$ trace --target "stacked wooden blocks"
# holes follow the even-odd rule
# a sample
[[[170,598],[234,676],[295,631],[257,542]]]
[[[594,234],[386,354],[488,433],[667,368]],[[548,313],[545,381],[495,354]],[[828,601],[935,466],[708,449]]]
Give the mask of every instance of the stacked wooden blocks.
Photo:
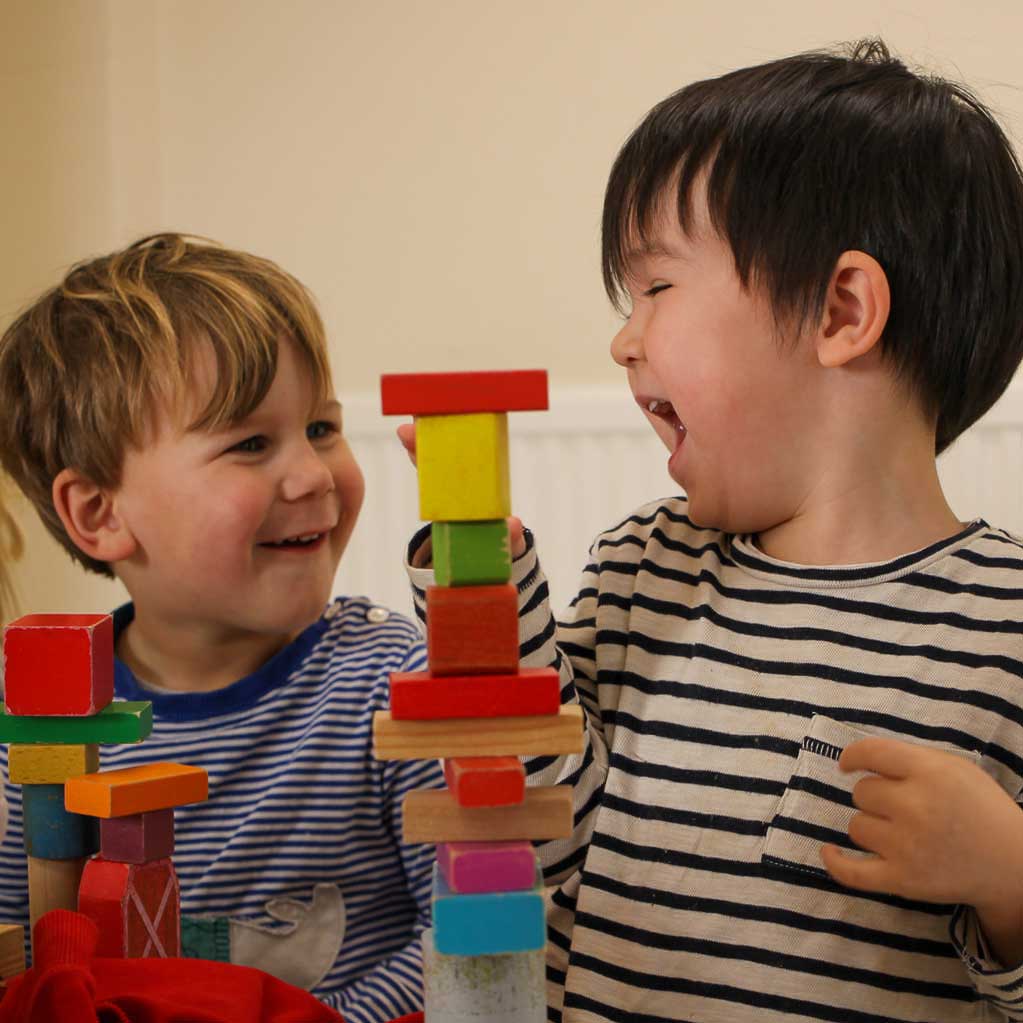
[[[95,918],[100,927],[99,955],[177,955],[179,922],[177,883],[169,857],[173,847],[173,806],[206,798],[206,774],[201,769],[173,764],[156,764],[119,771],[99,772],[98,745],[142,742],[152,731],[152,714],[149,702],[113,701],[113,622],[106,614],[32,614],[10,623],[3,632],[5,707],[0,717],[0,742],[9,743],[9,781],[22,786],[24,839],[27,856],[31,924],[51,908],[77,909]],[[118,885],[122,914],[116,917],[104,909]],[[146,937],[137,941],[139,927]],[[121,882],[112,879],[120,870]]]
[[[381,759],[443,758],[447,789],[410,792],[403,807],[405,841],[438,843],[433,902],[433,928],[423,941],[427,1023],[542,1023],[546,1018],[544,951],[546,939],[542,879],[532,841],[568,836],[573,826],[571,790],[565,786],[527,789],[520,757],[578,752],[582,747],[582,721],[579,707],[561,707],[558,673],[552,669],[519,669],[517,592],[511,578],[507,517],[510,513],[507,412],[547,408],[546,374],[542,371],[395,375],[382,378],[383,413],[415,415],[421,518],[431,520],[435,585],[426,590],[428,671],[391,675],[391,711],[376,714],[374,725],[375,754]]]

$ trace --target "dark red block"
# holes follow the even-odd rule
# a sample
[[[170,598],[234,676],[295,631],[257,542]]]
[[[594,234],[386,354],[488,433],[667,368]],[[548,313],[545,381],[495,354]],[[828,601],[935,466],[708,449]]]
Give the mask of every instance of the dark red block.
[[[517,588],[511,583],[493,586],[442,587],[432,586],[427,588],[427,641],[429,670],[434,675],[456,675],[517,672],[519,655],[517,602]]]
[[[440,373],[386,374],[381,377],[382,412],[386,414],[432,415],[543,410],[548,408],[547,374],[545,370],[515,370],[511,371],[479,371]]]
[[[444,760],[444,772],[448,788],[461,807],[487,807],[516,805],[523,802],[525,789],[525,773],[523,764],[517,757],[459,757]]]
[[[140,864],[172,857],[174,850],[174,808],[167,808],[121,817],[100,819],[101,854],[104,859],[125,863]]]
[[[483,718],[558,714],[560,707],[560,683],[558,671],[549,668],[519,669],[518,674],[434,676],[428,671],[390,674],[390,703],[392,718],[396,720],[425,720],[449,718]]]
[[[113,625],[111,616],[106,614],[32,614],[16,620],[3,629],[3,650],[6,711],[13,715],[94,716],[113,700]]]

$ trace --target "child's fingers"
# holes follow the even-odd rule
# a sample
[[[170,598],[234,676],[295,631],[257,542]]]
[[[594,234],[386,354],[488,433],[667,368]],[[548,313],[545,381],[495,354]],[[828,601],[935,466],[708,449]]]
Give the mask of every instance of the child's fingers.
[[[416,465],[416,432],[414,423],[405,423],[397,426],[397,435],[399,440],[405,449],[413,465]]]
[[[520,519],[512,515],[508,520],[510,539],[510,546],[511,556],[513,560],[525,553],[526,547],[524,536],[524,526]]]

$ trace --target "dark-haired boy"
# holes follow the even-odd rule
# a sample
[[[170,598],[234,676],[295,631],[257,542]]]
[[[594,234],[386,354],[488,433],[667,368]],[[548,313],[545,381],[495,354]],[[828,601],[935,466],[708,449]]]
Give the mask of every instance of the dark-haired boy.
[[[670,450],[668,472],[688,495],[649,504],[595,541],[577,598],[555,629],[532,542],[521,543],[516,564],[525,663],[559,665],[565,697],[584,706],[589,740],[583,756],[531,761],[531,782],[575,785],[577,826],[573,839],[541,847],[546,877],[554,885],[549,965],[551,1020],[707,1023],[1023,1020],[1023,543],[978,519],[963,524],[942,495],[934,458],[1001,395],[1023,354],[1023,183],[1016,158],[990,114],[961,87],[912,74],[877,42],[846,55],[801,55],[691,85],[655,107],[626,143],[611,172],[604,209],[604,281],[628,317],[611,346],[642,409]],[[411,563],[424,564],[427,547],[416,540]],[[430,574],[413,568],[417,588]]]

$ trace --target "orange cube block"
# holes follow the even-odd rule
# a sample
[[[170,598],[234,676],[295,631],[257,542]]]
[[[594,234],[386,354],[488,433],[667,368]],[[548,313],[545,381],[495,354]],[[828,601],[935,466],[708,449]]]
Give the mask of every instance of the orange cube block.
[[[65,785],[65,806],[68,811],[91,817],[110,818],[149,812],[206,800],[208,796],[208,778],[205,770],[194,766],[165,762],[82,775],[69,779]]]
[[[444,773],[448,788],[461,807],[505,806],[523,803],[525,788],[525,771],[522,762],[513,756],[498,757],[457,757],[444,760]]]

